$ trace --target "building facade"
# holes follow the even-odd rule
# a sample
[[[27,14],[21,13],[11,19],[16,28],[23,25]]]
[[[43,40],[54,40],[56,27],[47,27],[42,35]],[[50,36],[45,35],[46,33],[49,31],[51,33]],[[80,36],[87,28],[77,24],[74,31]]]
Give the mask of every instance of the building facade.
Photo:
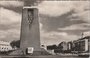
[[[72,51],[73,47],[73,43],[74,42],[71,41],[67,42],[67,49],[68,51]]]
[[[62,47],[63,52],[64,51],[68,49],[67,42],[64,42],[64,41],[60,43]]]
[[[13,47],[11,47],[9,42],[1,41],[0,42],[0,52],[7,52],[13,49],[11,48]]]
[[[90,36],[86,36],[86,37],[78,39],[78,40],[73,41],[72,48],[71,47],[72,51],[73,52],[81,53],[85,52],[89,52],[90,50]]]

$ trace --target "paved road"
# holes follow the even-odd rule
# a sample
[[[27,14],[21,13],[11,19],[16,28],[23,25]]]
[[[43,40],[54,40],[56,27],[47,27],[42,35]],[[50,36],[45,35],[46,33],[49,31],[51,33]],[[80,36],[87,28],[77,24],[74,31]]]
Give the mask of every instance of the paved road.
[[[52,56],[0,56],[0,58],[90,58],[88,57],[84,57],[72,56],[64,56],[52,55],[54,56],[50,55]]]

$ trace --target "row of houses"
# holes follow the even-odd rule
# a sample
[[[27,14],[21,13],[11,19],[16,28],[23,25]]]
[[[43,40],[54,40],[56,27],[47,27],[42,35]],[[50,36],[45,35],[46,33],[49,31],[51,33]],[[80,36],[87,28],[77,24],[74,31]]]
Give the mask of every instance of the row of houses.
[[[85,52],[89,52],[90,44],[90,36],[86,36],[86,37],[78,39],[79,40],[75,40],[73,41],[67,42],[67,50],[68,50],[72,52],[80,53]]]
[[[0,42],[0,52],[6,52],[12,50],[12,48],[9,42],[1,41]]]
[[[81,38],[77,40],[66,42],[64,41],[59,44],[58,44],[57,48],[55,45],[49,46],[47,46],[47,50],[50,51],[51,50],[55,53],[86,53],[84,52],[89,53],[90,49],[90,36],[86,36],[86,37]]]

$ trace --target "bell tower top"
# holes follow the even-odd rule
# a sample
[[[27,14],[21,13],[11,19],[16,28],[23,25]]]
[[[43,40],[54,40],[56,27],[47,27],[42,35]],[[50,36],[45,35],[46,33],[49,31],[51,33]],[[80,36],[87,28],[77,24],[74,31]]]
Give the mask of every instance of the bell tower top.
[[[37,8],[38,10],[38,7],[34,6],[24,6],[23,9],[27,9],[32,8],[33,9]]]

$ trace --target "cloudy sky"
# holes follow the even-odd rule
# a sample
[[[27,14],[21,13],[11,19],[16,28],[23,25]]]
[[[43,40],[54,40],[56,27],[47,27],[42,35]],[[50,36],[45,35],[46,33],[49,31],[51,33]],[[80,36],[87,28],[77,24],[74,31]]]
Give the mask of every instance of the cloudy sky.
[[[84,32],[84,35],[90,35],[90,2],[88,1],[39,1],[38,3],[39,15],[40,27],[40,31],[41,43],[44,44],[48,45],[53,44],[57,44],[61,42],[62,41],[67,41],[76,40],[81,37],[82,32]],[[20,29],[21,25],[22,11],[22,7],[25,5],[31,5],[36,3],[38,1],[25,0],[27,1],[0,1],[0,40],[9,41],[16,40],[20,39]]]

